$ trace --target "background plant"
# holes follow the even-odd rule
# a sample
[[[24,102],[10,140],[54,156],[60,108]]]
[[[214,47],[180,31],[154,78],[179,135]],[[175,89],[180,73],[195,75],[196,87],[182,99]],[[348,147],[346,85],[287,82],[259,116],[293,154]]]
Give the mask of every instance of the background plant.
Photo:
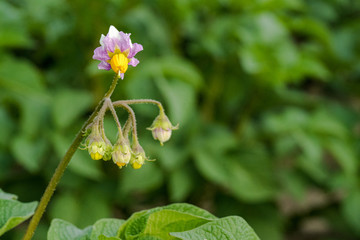
[[[172,121],[181,124],[181,128],[164,149],[153,141],[150,132],[141,132],[142,145],[156,162],[144,166],[139,172],[129,169],[121,170],[90,160],[85,152],[78,151],[60,185],[47,213],[47,219],[59,218],[69,221],[81,228],[94,224],[98,218],[111,217],[127,218],[135,211],[174,202],[186,201],[207,209],[219,217],[236,214],[243,216],[263,239],[301,239],[330,236],[337,240],[358,238],[360,224],[358,203],[360,198],[358,172],[359,140],[359,49],[360,7],[357,1],[336,0],[326,1],[315,0],[221,1],[73,1],[9,0],[0,2],[0,181],[2,190],[17,194],[21,201],[28,202],[39,199],[56,165],[83,122],[106,90],[110,75],[98,71],[91,57],[99,36],[112,24],[125,32],[133,32],[134,42],[142,42],[146,50],[138,55],[141,62],[136,71],[128,71],[127,80],[114,94],[117,99],[152,98],[163,102]],[[143,129],[151,124],[156,108],[137,106],[139,128]],[[44,220],[34,239],[45,239],[49,223]],[[24,229],[20,227],[6,234],[3,239],[19,239]],[[116,132],[116,126],[110,121],[105,121],[108,135]]]

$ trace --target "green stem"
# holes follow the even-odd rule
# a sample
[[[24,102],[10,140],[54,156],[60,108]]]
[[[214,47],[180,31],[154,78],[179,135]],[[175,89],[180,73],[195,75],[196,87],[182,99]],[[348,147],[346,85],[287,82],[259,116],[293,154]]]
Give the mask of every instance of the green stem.
[[[119,139],[122,139],[123,137],[123,135],[121,125],[113,105],[112,104],[111,100],[109,98],[105,100],[107,103],[107,105],[111,112],[118,128],[119,134]]]
[[[132,119],[130,115],[124,125],[123,130],[123,136],[127,139],[128,139],[129,133],[131,129],[132,125],[131,126],[132,122]]]
[[[105,141],[108,140],[105,134],[104,125],[104,118],[107,108],[107,100],[110,98],[104,98],[103,100],[103,104],[99,111],[98,111],[96,119],[94,121],[94,126],[95,124],[98,128],[99,129],[95,129],[100,132],[102,136]]]
[[[158,101],[150,99],[135,99],[133,100],[121,100],[113,102],[113,106],[119,106],[123,104],[129,105],[132,104],[153,104],[158,106],[160,111],[160,112],[164,112],[164,109],[161,103]]]
[[[133,138],[135,143],[138,143],[137,130],[136,123],[136,119],[135,114],[132,108],[123,102],[126,102],[124,101],[117,101],[117,104],[115,105],[116,102],[113,102],[113,106],[117,107],[121,107],[125,109],[129,114],[129,119],[130,117],[132,122]]]
[[[106,94],[104,95],[103,99],[108,98],[110,98],[112,94],[115,89],[118,82],[119,76],[118,78],[117,73],[114,77],[114,78],[110,87]]]
[[[45,191],[35,212],[32,218],[25,234],[22,240],[31,240],[40,221],[41,217],[42,217],[51,198],[64,172],[72,157],[78,148],[83,138],[83,133],[88,125],[88,124],[92,122],[102,105],[105,99],[111,97],[112,94],[116,86],[118,81],[118,77],[116,75],[108,91],[105,95],[103,99],[98,104],[94,111],[88,119],[83,125],[81,129],[77,134],[71,145],[63,158],[56,169]]]

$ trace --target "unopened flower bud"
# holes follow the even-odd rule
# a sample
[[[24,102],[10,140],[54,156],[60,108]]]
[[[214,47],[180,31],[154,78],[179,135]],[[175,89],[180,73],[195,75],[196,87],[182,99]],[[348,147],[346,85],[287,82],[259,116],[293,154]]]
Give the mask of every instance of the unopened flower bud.
[[[86,138],[84,146],[88,151],[90,155],[93,160],[98,160],[102,159],[106,161],[111,159],[111,156],[113,149],[111,142],[105,137],[107,136],[101,136],[99,127],[99,123],[96,118],[92,123],[87,126],[85,131],[84,134],[88,134],[88,137]]]
[[[132,166],[134,169],[138,169],[141,168],[147,158],[146,157],[145,152],[142,147],[138,144],[137,143],[134,147],[133,145],[133,150],[132,148],[133,153],[131,157],[130,162]]]
[[[112,157],[113,148],[112,144],[108,141],[106,141],[105,146],[105,151],[103,156],[103,160],[106,161],[110,160]]]
[[[112,158],[115,164],[116,164],[121,168],[127,164],[128,164],[131,158],[131,149],[129,144],[128,141],[124,140],[120,140],[115,144],[113,153],[112,154]]]
[[[90,155],[93,160],[99,160],[103,158],[105,154],[106,150],[106,144],[104,140],[102,138],[98,137],[94,137],[94,138],[89,139],[89,142],[87,148]],[[92,135],[88,136],[91,137],[91,136]]]
[[[153,138],[156,140],[159,140],[161,145],[163,145],[163,143],[169,140],[171,136],[172,132],[172,130],[174,130],[178,129],[178,125],[176,126],[172,126],[172,125],[168,118],[165,114],[164,112],[160,112],[160,113],[155,119],[151,127],[147,128],[147,129],[152,131]]]

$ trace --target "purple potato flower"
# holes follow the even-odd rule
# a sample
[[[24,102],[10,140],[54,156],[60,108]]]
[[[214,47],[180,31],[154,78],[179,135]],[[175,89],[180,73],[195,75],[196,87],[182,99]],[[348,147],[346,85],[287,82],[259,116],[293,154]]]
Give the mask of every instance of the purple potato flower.
[[[140,61],[134,57],[138,52],[143,50],[143,45],[136,43],[132,43],[130,37],[130,33],[128,34],[121,31],[118,31],[115,27],[111,25],[108,33],[105,37],[102,33],[100,40],[101,46],[95,49],[94,52],[93,59],[99,60],[101,61],[98,66],[99,69],[112,70],[122,79],[124,78],[124,73],[127,71],[128,65],[135,67]]]

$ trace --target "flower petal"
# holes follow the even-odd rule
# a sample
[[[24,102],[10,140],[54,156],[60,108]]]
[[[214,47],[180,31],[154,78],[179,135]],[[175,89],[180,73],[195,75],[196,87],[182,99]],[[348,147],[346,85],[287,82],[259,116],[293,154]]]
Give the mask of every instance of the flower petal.
[[[119,38],[119,32],[112,24],[109,29],[109,31],[107,35],[108,36],[111,38]]]
[[[98,69],[110,70],[111,69],[111,65],[108,63],[104,61],[101,61],[98,65]]]
[[[135,67],[136,67],[139,62],[139,60],[133,57],[134,58],[131,58],[129,63],[127,64],[132,66]]]
[[[121,31],[119,33],[120,38],[119,36],[119,47],[122,52],[126,50],[131,48],[132,42],[131,44],[130,35],[132,34],[127,34]]]
[[[97,48],[94,51],[93,59],[96,59],[101,61],[105,61],[110,59],[110,57],[108,55],[107,50],[106,52],[105,47],[101,46]]]
[[[103,40],[105,37],[102,33],[101,36],[100,41],[99,41],[101,46],[103,46],[104,45]]]
[[[138,52],[143,50],[143,46],[141,44],[135,43],[134,44],[133,43],[129,53],[128,58],[133,58]]]
[[[117,44],[117,42],[115,38],[111,38],[108,36],[106,36],[103,40],[104,46],[106,50],[106,51],[110,52],[114,52],[115,50],[115,48]]]

